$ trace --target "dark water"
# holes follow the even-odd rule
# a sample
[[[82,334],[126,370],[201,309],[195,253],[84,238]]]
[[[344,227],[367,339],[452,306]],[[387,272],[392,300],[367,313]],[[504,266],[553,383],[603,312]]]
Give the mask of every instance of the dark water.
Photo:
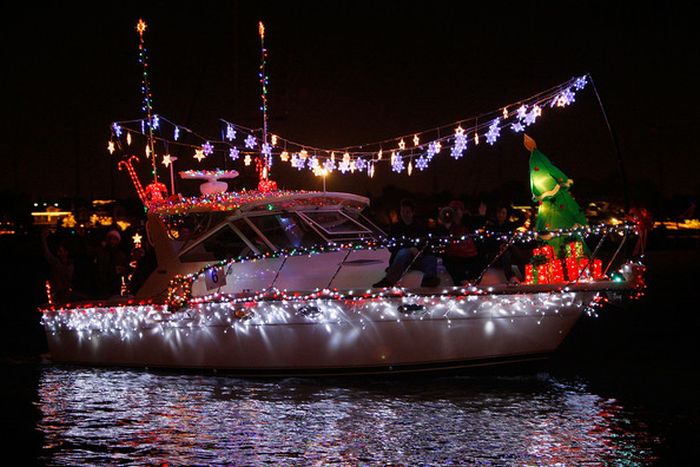
[[[46,368],[39,373],[37,406],[41,415],[36,427],[43,437],[40,458],[47,463],[64,465],[139,462],[183,464],[330,463],[352,463],[445,464],[466,462],[504,464],[648,463],[658,458],[662,438],[647,426],[636,407],[595,391],[585,379],[556,377],[551,375],[431,378],[419,381],[354,382],[309,380],[247,381],[228,377],[150,374],[135,371]]]
[[[583,318],[553,361],[540,365],[457,374],[343,379],[240,379],[229,375],[154,373],[138,370],[80,368],[33,363],[4,363],[0,368],[3,373],[2,400],[3,439],[25,464],[81,465],[167,463],[172,465],[211,464],[288,464],[523,465],[623,465],[684,464],[694,461],[700,436],[696,378],[700,321],[693,297],[694,276],[700,253],[687,251],[659,253],[650,258],[649,295],[624,309],[607,309],[599,319]]]

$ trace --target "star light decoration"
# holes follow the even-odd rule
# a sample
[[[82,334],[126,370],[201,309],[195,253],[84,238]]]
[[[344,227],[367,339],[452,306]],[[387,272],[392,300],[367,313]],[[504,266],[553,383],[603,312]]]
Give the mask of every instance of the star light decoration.
[[[555,106],[560,107],[565,107],[569,105],[575,101],[575,93],[568,87],[554,98],[550,104],[550,108]]]
[[[420,140],[419,136],[416,133],[413,138],[413,142],[415,147],[419,146]]]
[[[113,154],[115,151],[115,145],[113,141],[109,141],[107,147],[108,152],[111,154]]]
[[[141,19],[139,19],[139,21],[137,24],[136,29],[139,34],[142,35],[145,31],[147,27],[147,24]]]
[[[399,150],[404,151],[406,147],[406,144],[403,138],[399,141],[398,146]]]
[[[244,158],[244,164],[245,166],[249,166],[251,163],[251,157],[250,155],[246,155]]]
[[[142,237],[138,232],[132,236],[132,240],[135,248],[139,248],[141,247]]]
[[[168,154],[167,154],[163,156],[163,159],[162,164],[166,167],[167,167],[173,162],[173,158]]]
[[[244,142],[247,149],[254,149],[257,143],[257,142],[256,138],[252,135],[248,135],[245,140]]]
[[[199,161],[197,162],[201,162],[204,158],[205,160],[206,156],[203,149],[200,148],[195,150],[195,154],[193,157]]]

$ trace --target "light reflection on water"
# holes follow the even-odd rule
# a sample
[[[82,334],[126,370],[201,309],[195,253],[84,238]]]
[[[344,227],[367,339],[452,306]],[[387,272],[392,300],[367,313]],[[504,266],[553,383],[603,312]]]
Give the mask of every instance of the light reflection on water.
[[[651,435],[637,415],[616,401],[596,395],[580,380],[554,377],[546,374],[513,377],[477,376],[425,377],[415,380],[405,378],[247,380],[227,376],[154,374],[138,371],[48,367],[42,371],[39,384],[39,408],[43,416],[37,427],[44,437],[43,462],[64,465],[118,463],[222,464],[324,464],[336,462],[351,464],[386,463],[442,465],[472,463],[497,464],[645,464],[653,462],[661,440]]]

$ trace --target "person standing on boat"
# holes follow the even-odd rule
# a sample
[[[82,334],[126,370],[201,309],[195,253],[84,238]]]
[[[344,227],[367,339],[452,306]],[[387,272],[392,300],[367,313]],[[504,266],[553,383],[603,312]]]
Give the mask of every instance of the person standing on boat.
[[[473,240],[469,235],[469,230],[463,223],[465,209],[462,200],[452,200],[449,205],[441,210],[438,220],[444,229],[444,234],[463,239],[450,241],[445,249],[442,260],[455,285],[462,284],[465,280],[476,278],[484,265],[482,260],[478,256],[478,250]]]
[[[111,229],[107,233],[103,242],[97,253],[96,259],[97,275],[97,285],[99,298],[108,298],[120,294],[121,286],[121,278],[126,273],[126,269],[128,262],[126,254],[120,248],[121,236],[116,229]]]
[[[508,240],[514,233],[517,229],[516,223],[510,221],[511,211],[510,205],[506,204],[501,204],[497,206],[494,219],[487,221],[485,228],[492,236],[487,243],[494,255],[500,255],[494,266],[502,270],[506,279],[510,282],[519,282],[522,277],[521,271],[524,269],[524,255],[518,246],[514,244],[509,245]]]
[[[56,303],[66,303],[71,299],[74,273],[74,263],[67,248],[63,243],[59,243],[54,256],[47,244],[47,238],[49,234],[49,230],[47,229],[42,231],[41,239],[43,254],[50,267],[50,277],[51,291]]]
[[[386,275],[383,279],[376,283],[371,287],[381,288],[394,286],[409,269],[417,269],[423,272],[422,287],[434,287],[440,284],[437,274],[437,258],[430,249],[429,245],[418,246],[412,240],[427,235],[427,229],[415,216],[415,205],[410,199],[401,200],[399,221],[391,227],[389,234],[396,241],[395,246],[390,247],[391,255]]]
[[[530,179],[530,184],[533,200],[538,203],[538,210],[534,229],[539,232],[553,231],[559,229],[568,229],[587,226],[587,220],[583,211],[568,191],[573,184],[573,180],[568,177],[559,169],[541,152],[537,149],[536,142],[526,134],[523,141],[525,146],[531,154],[529,159]],[[549,238],[542,236],[554,249],[557,255],[565,239],[561,237]]]

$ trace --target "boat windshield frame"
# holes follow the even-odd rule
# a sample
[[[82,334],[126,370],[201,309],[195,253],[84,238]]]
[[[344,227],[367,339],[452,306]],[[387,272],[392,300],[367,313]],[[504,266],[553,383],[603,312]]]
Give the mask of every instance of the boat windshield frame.
[[[276,252],[289,247],[285,245],[281,247],[268,237],[252,219],[265,216],[269,217],[283,215],[291,216],[296,224],[302,223],[307,230],[313,232],[318,239],[314,239],[313,245],[343,241],[359,241],[371,238],[377,239],[385,236],[384,232],[358,211],[347,212],[345,207],[338,205],[306,210],[288,209],[266,211],[259,211],[237,212],[225,218],[207,232],[186,243],[177,254],[179,261],[184,263],[218,261],[226,258],[215,258],[198,260],[184,259],[192,252],[213,236],[228,228],[244,242],[251,251],[246,255],[237,258],[241,259],[253,255],[261,255],[268,252]],[[345,221],[357,226],[358,230],[353,230],[334,232],[329,231],[307,213],[337,213]],[[244,222],[247,229],[253,233],[258,238],[250,238],[250,232],[242,232],[239,222]]]

